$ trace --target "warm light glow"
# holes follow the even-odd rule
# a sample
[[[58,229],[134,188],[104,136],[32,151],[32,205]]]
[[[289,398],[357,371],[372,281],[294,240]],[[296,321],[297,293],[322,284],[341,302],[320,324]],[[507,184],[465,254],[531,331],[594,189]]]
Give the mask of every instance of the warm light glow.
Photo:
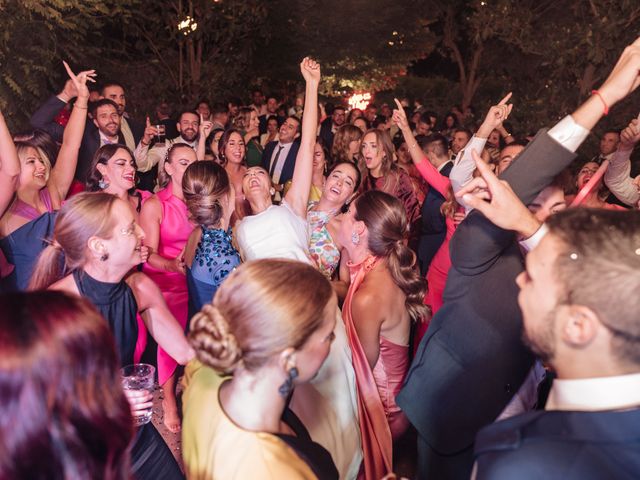
[[[185,19],[178,23],[177,27],[179,31],[183,33],[185,36],[191,33],[196,31],[198,25],[196,21],[192,17],[188,16]]]
[[[348,99],[348,103],[351,109],[357,108],[363,111],[370,102],[372,97],[371,93],[365,92],[363,93],[358,93],[354,94]]]

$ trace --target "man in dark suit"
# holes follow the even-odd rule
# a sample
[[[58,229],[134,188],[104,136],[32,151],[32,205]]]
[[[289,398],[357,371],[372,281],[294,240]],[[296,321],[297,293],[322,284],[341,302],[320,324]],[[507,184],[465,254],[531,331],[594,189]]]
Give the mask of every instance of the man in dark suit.
[[[342,106],[339,105],[334,107],[334,109],[330,117],[326,118],[321,124],[319,135],[328,151],[331,152],[335,132],[345,123],[346,117],[346,109]]]
[[[86,181],[87,176],[94,153],[99,147],[105,143],[115,142],[125,144],[133,151],[143,134],[144,128],[135,122],[126,119],[124,110],[126,103],[122,87],[116,84],[106,84],[101,91],[102,99],[91,105],[93,122],[86,122],[75,175],[75,180],[83,185]],[[58,95],[50,97],[31,117],[31,126],[48,132],[57,142],[62,142],[64,127],[55,122],[55,117],[63,107],[77,95],[71,83],[67,82],[64,88]],[[117,102],[110,98],[105,98],[105,94],[116,98]],[[101,118],[100,125],[97,117],[99,113]],[[125,132],[123,131],[123,127],[126,123]]]
[[[479,480],[536,479],[578,480],[607,478],[634,479],[640,477],[640,444],[637,439],[640,415],[640,323],[636,320],[640,305],[640,213],[575,208],[550,216],[543,228],[507,186],[480,163],[482,174],[491,197],[500,200],[487,202],[474,197],[472,204],[500,226],[518,231],[539,228],[541,239],[527,257],[527,269],[516,278],[520,288],[519,305],[522,310],[525,342],[557,375],[550,392],[545,411],[531,412],[489,425],[479,432],[475,446],[476,468],[475,478]],[[616,285],[616,302],[611,302],[611,283]]]
[[[422,226],[418,249],[418,256],[420,263],[420,269],[423,275],[426,274],[431,261],[442,244],[446,235],[446,227],[445,218],[440,209],[446,199],[434,188],[429,188],[422,206]],[[434,167],[443,175],[448,177],[454,164],[449,159],[447,141],[445,137],[439,134],[417,137],[416,141]]]
[[[533,363],[533,357],[521,340],[522,316],[517,304],[518,290],[515,280],[522,270],[522,255],[514,232],[495,225],[477,210],[473,210],[458,228],[451,241],[451,267],[444,295],[444,305],[435,316],[419,347],[397,402],[418,432],[418,478],[468,479],[472,469],[474,439],[478,431],[495,420],[521,385]],[[626,50],[604,85],[575,112],[561,121],[551,131],[541,131],[502,176],[524,204],[529,204],[575,156],[574,152],[604,113],[637,86],[640,67],[640,38],[634,46]],[[521,233],[525,238],[537,232],[534,228]]]
[[[294,116],[289,116],[281,126],[279,130],[279,141],[270,142],[266,145],[262,155],[262,166],[269,173],[274,187],[279,194],[283,189],[283,185],[288,181],[292,179],[299,146],[298,138],[300,134],[300,120]]]

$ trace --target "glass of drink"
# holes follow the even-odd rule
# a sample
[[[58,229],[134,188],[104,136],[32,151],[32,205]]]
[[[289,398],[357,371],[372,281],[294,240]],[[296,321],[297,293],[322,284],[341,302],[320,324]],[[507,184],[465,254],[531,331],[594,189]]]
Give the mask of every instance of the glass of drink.
[[[121,369],[123,388],[127,390],[146,391],[152,394],[154,387],[154,383],[155,367],[151,365],[139,363],[126,366]],[[146,424],[150,422],[152,417],[152,408],[150,408],[142,414],[134,417],[134,425],[138,426]]]
[[[165,142],[165,136],[166,132],[165,125],[159,124],[160,125],[155,125],[156,131],[157,129],[156,142],[158,144],[164,144]]]

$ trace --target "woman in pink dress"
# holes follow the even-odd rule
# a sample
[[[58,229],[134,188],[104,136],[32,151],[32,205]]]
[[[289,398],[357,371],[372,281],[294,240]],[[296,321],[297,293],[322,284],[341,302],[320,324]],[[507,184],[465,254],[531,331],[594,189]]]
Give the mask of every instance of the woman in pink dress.
[[[143,266],[143,271],[158,285],[171,312],[184,329],[188,319],[188,295],[184,257],[184,248],[194,225],[190,222],[182,190],[182,178],[187,167],[196,160],[196,152],[187,144],[176,143],[168,150],[166,160],[159,168],[159,185],[163,188],[143,204],[139,221],[145,233],[145,242],[150,251],[147,263]],[[180,429],[180,425],[175,394],[176,377],[175,373],[177,362],[162,348],[158,346],[158,379],[164,394],[163,404],[164,422],[168,429],[176,434]]]
[[[408,428],[408,421],[395,402],[395,396],[400,390],[409,366],[409,339],[411,322],[420,320],[428,311],[423,302],[426,286],[415,266],[416,256],[405,244],[408,231],[407,217],[401,201],[381,191],[368,191],[353,201],[342,221],[338,235],[352,262],[349,264],[351,283],[344,302],[342,313],[351,350],[356,378],[360,427],[364,457],[360,478],[379,479],[392,471],[392,443]]]
[[[446,199],[440,210],[445,217],[446,233],[445,239],[432,260],[426,275],[428,289],[425,302],[431,309],[432,316],[440,309],[443,303],[443,294],[451,262],[449,252],[449,243],[459,221],[464,218],[463,211],[457,203],[454,196],[449,178],[439,172],[427,158],[417,143],[409,125],[404,110],[400,108],[394,111],[393,119],[402,132],[412,160],[417,170],[430,187],[435,189]],[[422,322],[417,328],[414,345],[418,345],[427,330],[428,322]],[[439,145],[439,142],[432,142],[433,148],[446,148],[446,145]],[[446,150],[439,154],[446,154]]]

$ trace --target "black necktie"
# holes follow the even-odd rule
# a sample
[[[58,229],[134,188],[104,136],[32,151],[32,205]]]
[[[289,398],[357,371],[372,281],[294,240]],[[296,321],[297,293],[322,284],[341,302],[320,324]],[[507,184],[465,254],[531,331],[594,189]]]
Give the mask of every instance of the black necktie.
[[[270,177],[273,178],[274,173],[279,157],[281,152],[284,147],[283,145],[278,145],[278,150],[272,163],[270,170]]]

